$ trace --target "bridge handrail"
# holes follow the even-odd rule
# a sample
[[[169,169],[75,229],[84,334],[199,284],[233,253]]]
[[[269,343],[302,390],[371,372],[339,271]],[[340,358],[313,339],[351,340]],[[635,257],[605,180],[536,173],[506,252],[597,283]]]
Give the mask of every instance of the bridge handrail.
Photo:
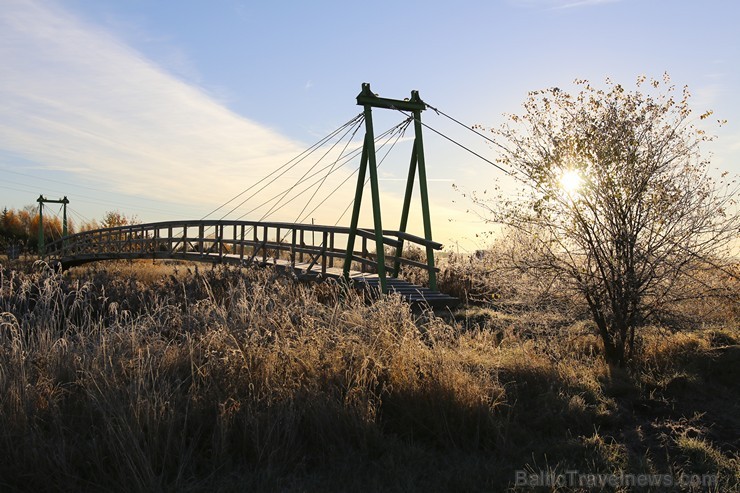
[[[183,248],[182,255],[198,251],[202,255],[216,253],[223,257],[224,248],[241,249],[241,256],[244,257],[244,247],[252,248],[252,260],[260,250],[266,259],[267,251],[290,251],[292,256],[307,254],[314,257],[314,264],[320,256],[324,265],[328,257],[333,265],[333,260],[346,257],[346,251],[340,248],[334,248],[334,235],[350,235],[349,227],[279,222],[269,222],[234,220],[180,220],[124,225],[80,232],[47,244],[46,257],[73,255],[116,254],[127,258],[152,252],[145,249],[143,244],[149,242],[151,249],[169,247],[170,256],[176,254],[179,248]],[[392,230],[383,230],[383,245],[399,248],[406,242],[425,248],[442,249],[442,244],[404,232]],[[360,263],[363,267],[377,267],[376,254],[368,251],[366,247],[368,240],[375,241],[375,231],[368,229],[356,229],[356,235],[363,239],[363,252],[352,252],[351,261]],[[431,268],[426,264],[396,255],[386,255],[388,261],[437,272],[439,268]],[[325,240],[330,235],[332,245],[307,245],[302,242],[306,232],[311,233],[321,233]],[[103,242],[115,251],[90,251],[90,246],[97,241]],[[280,237],[281,231],[294,233],[291,241],[283,241]],[[225,228],[234,227],[233,238],[224,238]],[[255,229],[253,240],[246,237],[245,228]],[[274,240],[267,239],[268,230],[275,230],[277,234]],[[196,236],[189,236],[189,228],[198,229]],[[141,249],[124,250],[135,244],[141,244]],[[262,229],[264,238],[258,239],[256,228]],[[301,245],[296,245],[296,234],[300,232]],[[172,233],[172,229],[182,229],[182,235]],[[161,230],[169,230],[168,236],[160,236]],[[242,228],[240,234],[241,238],[237,238],[237,227]],[[206,231],[214,231],[214,236],[206,236]],[[187,252],[188,244],[192,251]]]
[[[93,233],[98,234],[109,232],[162,229],[172,226],[178,227],[183,226],[187,227],[203,225],[207,227],[220,226],[237,226],[262,227],[286,229],[296,228],[304,231],[325,232],[332,232],[340,234],[346,234],[350,233],[350,228],[342,226],[335,226],[278,222],[243,221],[239,220],[184,220],[180,221],[166,221],[126,225],[90,230],[76,233],[65,237],[65,242],[76,238],[88,236]],[[394,230],[383,230],[383,236],[392,236],[424,246],[430,246],[436,250],[442,249],[443,245],[408,233]],[[374,238],[374,231],[369,229],[357,228],[357,234],[369,238]],[[63,240],[57,240],[48,244],[48,248],[57,247],[62,244]],[[398,246],[389,241],[390,246]]]

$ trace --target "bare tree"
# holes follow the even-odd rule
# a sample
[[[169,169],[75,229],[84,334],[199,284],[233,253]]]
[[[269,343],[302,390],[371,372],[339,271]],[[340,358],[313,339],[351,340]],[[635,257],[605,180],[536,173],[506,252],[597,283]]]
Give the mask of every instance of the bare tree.
[[[524,186],[515,197],[500,193],[493,199],[474,193],[473,200],[484,209],[484,218],[515,228],[528,238],[529,254],[517,256],[520,268],[536,268],[557,276],[584,298],[603,341],[607,362],[623,366],[635,353],[635,331],[675,297],[676,289],[689,278],[700,282],[697,272],[710,265],[736,276],[723,262],[732,261],[740,236],[736,181],[723,176],[712,179],[700,148],[703,143],[712,140],[696,123],[709,118],[711,111],[694,118],[689,107],[690,95],[686,87],[678,95],[667,74],[662,81],[638,78],[636,91],[627,91],[620,85],[607,81],[605,89],[596,89],[586,81],[575,81],[581,90],[573,96],[558,88],[530,92],[522,115],[510,115],[505,125],[492,130],[502,150],[498,162],[511,168]],[[697,288],[707,283],[693,282],[696,297],[707,293]]]

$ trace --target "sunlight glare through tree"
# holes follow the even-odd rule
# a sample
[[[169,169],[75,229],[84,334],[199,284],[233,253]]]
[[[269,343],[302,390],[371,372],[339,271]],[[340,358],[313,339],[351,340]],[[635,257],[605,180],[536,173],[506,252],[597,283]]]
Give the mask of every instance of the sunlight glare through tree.
[[[577,170],[573,169],[567,169],[563,171],[560,177],[560,185],[563,190],[570,196],[577,194],[582,184],[583,180],[580,174]]]
[[[509,115],[509,122],[493,131],[502,150],[497,163],[518,173],[522,186],[517,196],[502,192],[494,201],[474,194],[473,200],[484,209],[485,220],[507,226],[527,243],[511,266],[536,272],[573,291],[586,303],[603,341],[605,357],[609,363],[623,365],[632,358],[637,347],[634,330],[668,315],[673,300],[724,296],[724,291],[703,281],[709,268],[733,277],[736,261],[731,252],[740,227],[737,181],[725,174],[716,178],[703,151],[703,144],[714,140],[701,123],[712,115],[711,110],[695,116],[688,103],[691,95],[686,86],[678,90],[666,73],[661,80],[638,77],[635,91],[608,80],[603,90],[584,80],[575,81],[581,92],[571,94],[557,87],[528,93],[523,115]]]

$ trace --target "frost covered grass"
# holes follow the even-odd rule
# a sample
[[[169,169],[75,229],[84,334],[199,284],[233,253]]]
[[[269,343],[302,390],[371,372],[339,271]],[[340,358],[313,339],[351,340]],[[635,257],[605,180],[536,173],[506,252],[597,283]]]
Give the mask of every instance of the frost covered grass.
[[[513,488],[516,470],[655,473],[710,472],[718,474],[717,492],[740,486],[737,443],[739,439],[738,327],[732,324],[676,333],[659,326],[645,331],[641,361],[628,370],[611,369],[599,356],[599,341],[588,322],[543,309],[505,313],[471,305],[452,315],[412,311],[400,298],[391,296],[370,303],[331,284],[305,285],[267,270],[120,263],[59,273],[40,267],[26,271],[0,269],[0,489],[23,491],[63,490],[114,491],[498,491]]]

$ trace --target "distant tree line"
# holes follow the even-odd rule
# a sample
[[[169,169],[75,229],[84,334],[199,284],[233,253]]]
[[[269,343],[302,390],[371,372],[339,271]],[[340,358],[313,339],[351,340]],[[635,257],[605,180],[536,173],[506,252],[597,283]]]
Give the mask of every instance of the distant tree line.
[[[20,209],[10,209],[4,206],[0,214],[0,252],[6,253],[9,249],[14,249],[20,253],[36,252],[38,248],[39,226],[38,205],[28,205]],[[103,220],[99,222],[94,219],[87,222],[76,223],[68,218],[67,225],[68,234],[102,228],[121,226],[139,222],[135,217],[128,217],[118,211],[108,211],[104,216]],[[44,212],[43,222],[45,242],[50,242],[61,238],[63,229],[61,219],[52,213]]]

